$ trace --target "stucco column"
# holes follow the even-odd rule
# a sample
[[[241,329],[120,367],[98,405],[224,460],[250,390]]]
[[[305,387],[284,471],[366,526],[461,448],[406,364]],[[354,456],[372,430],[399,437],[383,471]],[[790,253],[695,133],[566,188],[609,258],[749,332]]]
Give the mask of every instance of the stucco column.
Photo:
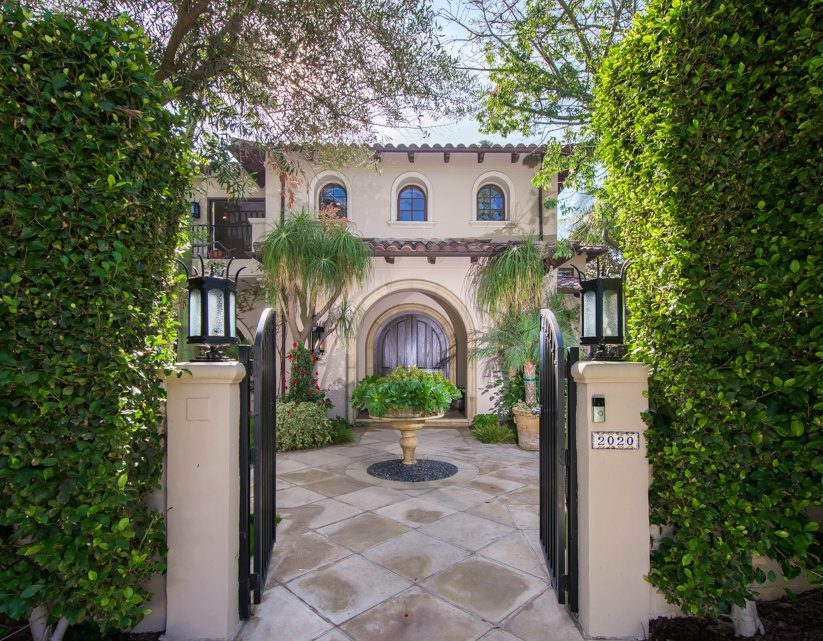
[[[582,361],[574,365],[572,373],[578,385],[577,428],[579,528],[579,621],[588,637],[643,638],[647,637],[651,589],[643,577],[649,572],[649,511],[648,504],[649,466],[646,458],[645,427],[640,415],[649,407],[646,397],[648,370],[644,364],[624,362]],[[593,449],[592,433],[602,431],[639,433],[639,449]],[[593,422],[592,396],[605,398],[605,422]],[[628,436],[624,434],[621,442],[625,443]]]
[[[224,641],[234,635],[239,625],[238,602],[239,506],[239,383],[245,374],[244,367],[238,362],[192,362],[178,364],[187,372],[167,378],[167,536],[168,548],[166,641],[219,640]]]

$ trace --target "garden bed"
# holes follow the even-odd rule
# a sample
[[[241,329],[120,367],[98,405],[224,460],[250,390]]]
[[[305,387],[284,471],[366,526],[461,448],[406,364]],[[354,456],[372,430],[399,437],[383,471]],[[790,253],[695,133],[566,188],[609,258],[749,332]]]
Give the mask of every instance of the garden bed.
[[[758,603],[758,612],[767,634],[754,637],[757,641],[823,641],[823,590],[815,590],[799,595],[792,599],[785,597],[777,601],[763,602]],[[651,621],[649,641],[732,641],[741,639],[735,635],[730,621],[694,617],[660,618]]]

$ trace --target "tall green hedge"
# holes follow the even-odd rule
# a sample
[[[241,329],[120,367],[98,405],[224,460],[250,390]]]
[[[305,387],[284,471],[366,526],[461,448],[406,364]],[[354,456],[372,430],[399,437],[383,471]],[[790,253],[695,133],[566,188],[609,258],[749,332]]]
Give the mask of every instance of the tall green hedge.
[[[162,567],[163,518],[146,507],[143,499],[157,487],[163,458],[158,413],[162,399],[161,372],[171,362],[174,333],[169,295],[173,275],[172,260],[180,234],[190,169],[179,121],[163,107],[170,97],[170,87],[157,85],[145,51],[149,42],[125,18],[113,24],[88,20],[82,28],[57,14],[32,20],[15,3],[0,6],[0,240],[0,611],[14,618],[26,617],[33,608],[46,603],[53,619],[94,620],[104,626],[130,626],[144,617],[146,593],[140,583]]]
[[[627,255],[631,258],[628,299],[633,357],[651,364],[649,454],[654,476],[650,496],[654,521],[676,526],[654,556],[649,580],[689,611],[716,614],[752,596],[748,584],[767,578],[751,566],[753,554],[778,559],[789,577],[802,568],[821,569],[821,538],[817,524],[806,518],[807,507],[823,502],[823,365],[823,94],[823,3],[819,0],[654,0],[603,68],[595,117],[609,174],[607,189],[618,215]]]

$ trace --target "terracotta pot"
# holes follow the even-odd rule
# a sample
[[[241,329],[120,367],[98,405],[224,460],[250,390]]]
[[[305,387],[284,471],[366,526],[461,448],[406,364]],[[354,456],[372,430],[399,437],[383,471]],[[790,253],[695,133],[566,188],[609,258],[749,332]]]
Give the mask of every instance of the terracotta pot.
[[[513,410],[514,417],[517,428],[518,436],[518,444],[521,449],[532,451],[539,451],[539,414],[532,414],[531,411]]]
[[[224,256],[224,252],[221,250],[217,249],[213,249],[208,251],[208,257],[211,259],[222,259]]]

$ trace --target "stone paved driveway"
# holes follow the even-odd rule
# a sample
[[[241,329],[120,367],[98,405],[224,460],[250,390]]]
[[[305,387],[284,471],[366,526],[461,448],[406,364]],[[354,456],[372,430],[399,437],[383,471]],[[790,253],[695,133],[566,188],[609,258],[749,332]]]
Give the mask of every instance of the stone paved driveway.
[[[400,457],[397,432],[388,429],[357,431],[356,443],[310,451],[278,454],[278,511],[283,515],[266,589],[253,617],[238,636],[243,641],[538,641],[581,641],[581,635],[549,587],[538,540],[538,454],[519,450],[516,446],[482,445],[466,429],[422,429],[416,456],[449,461],[460,468],[455,478],[416,484],[378,480],[366,474],[366,467],[376,461]]]

